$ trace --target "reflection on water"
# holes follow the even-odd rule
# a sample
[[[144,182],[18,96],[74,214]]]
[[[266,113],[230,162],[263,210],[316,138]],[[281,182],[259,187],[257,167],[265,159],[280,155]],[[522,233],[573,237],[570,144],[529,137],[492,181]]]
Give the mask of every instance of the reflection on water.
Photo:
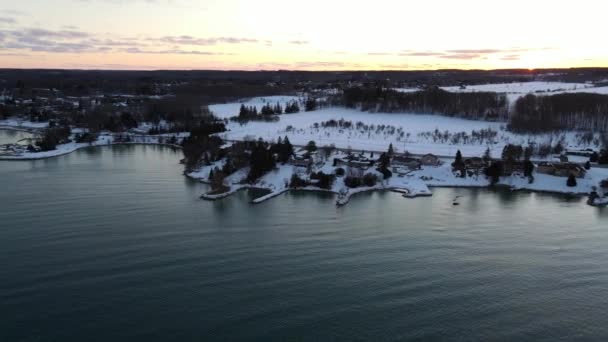
[[[568,340],[577,339],[604,340],[608,335],[605,317],[608,300],[608,211],[584,205],[584,200],[539,193],[513,192],[502,189],[433,189],[434,197],[407,199],[392,191],[356,194],[348,205],[337,208],[332,193],[290,192],[258,205],[250,204],[256,190],[243,191],[223,200],[209,202],[198,199],[208,186],[182,176],[181,151],[157,146],[116,146],[81,150],[58,158],[23,162],[0,162],[0,296],[0,341],[98,341],[171,340],[186,341],[267,340]],[[451,205],[455,197],[460,195],[459,206]]]

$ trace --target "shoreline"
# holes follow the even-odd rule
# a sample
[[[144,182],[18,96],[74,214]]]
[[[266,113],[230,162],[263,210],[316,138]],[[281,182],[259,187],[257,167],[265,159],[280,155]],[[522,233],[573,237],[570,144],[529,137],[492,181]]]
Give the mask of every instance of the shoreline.
[[[285,172],[282,168],[291,166],[283,165],[268,173],[269,177],[252,184],[242,184],[232,183],[230,191],[218,194],[205,193],[199,197],[206,200],[219,200],[230,196],[241,190],[253,188],[268,191],[268,193],[252,200],[251,204],[258,204],[271,199],[289,191],[311,191],[331,193],[337,196],[336,205],[341,206],[345,205],[349,202],[351,197],[361,192],[402,190],[402,196],[406,198],[412,198],[424,196],[432,196],[432,188],[486,188],[499,187],[513,191],[521,191],[574,196],[582,198],[590,194],[588,183],[589,179],[585,179],[581,187],[568,192],[564,186],[556,186],[552,189],[545,184],[537,184],[529,187],[516,176],[512,176],[504,179],[498,184],[490,185],[484,177],[477,176],[473,178],[464,179],[456,178],[450,174],[436,175],[432,173],[441,167],[424,168],[407,177],[395,178],[381,181],[373,187],[367,187],[349,188],[345,186],[335,186],[331,189],[318,188],[312,185],[302,188],[291,188],[287,184],[283,185],[272,177],[291,176],[292,170]],[[66,155],[85,148],[121,145],[143,145],[162,146],[181,149],[180,145],[155,142],[154,141],[114,142],[114,135],[108,133],[99,136],[97,141],[91,144],[87,143],[73,143],[60,145],[62,148],[56,150],[12,156],[0,156],[0,161],[24,161],[41,160]],[[197,170],[183,173],[186,177],[206,184],[204,166]],[[35,132],[35,128],[28,129],[20,127],[0,126],[0,130],[7,130],[22,131],[30,133]],[[432,174],[431,180],[419,179],[426,174]],[[150,136],[145,139],[158,140],[162,136]],[[565,183],[565,179],[559,178],[551,181]],[[595,202],[588,205],[596,206]],[[544,175],[542,177],[553,177]]]

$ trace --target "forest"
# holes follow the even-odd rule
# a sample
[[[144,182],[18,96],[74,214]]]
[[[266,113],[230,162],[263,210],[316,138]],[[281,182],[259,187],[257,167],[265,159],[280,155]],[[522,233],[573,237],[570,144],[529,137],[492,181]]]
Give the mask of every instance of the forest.
[[[424,90],[407,93],[399,92],[395,90],[381,87],[352,87],[344,90],[342,94],[337,96],[332,100],[333,104],[341,105],[351,108],[358,108],[364,111],[389,113],[393,112],[426,113],[440,114],[471,119],[489,120],[493,121],[506,119],[508,115],[506,96],[491,92],[457,93],[449,92],[436,87],[430,87]]]
[[[573,129],[600,132],[608,132],[608,96],[604,95],[588,93],[565,93],[549,96],[538,96],[530,94],[520,98],[516,101],[510,117],[509,129],[515,132],[524,133],[535,133]]]

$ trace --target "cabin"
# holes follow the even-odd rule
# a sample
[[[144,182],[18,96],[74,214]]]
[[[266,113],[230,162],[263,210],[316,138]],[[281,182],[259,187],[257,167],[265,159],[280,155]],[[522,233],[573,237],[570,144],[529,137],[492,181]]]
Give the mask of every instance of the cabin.
[[[484,169],[487,165],[487,164],[482,158],[478,157],[472,157],[464,160],[464,162],[466,169],[473,170],[479,170]]]
[[[523,174],[525,169],[525,162],[523,161],[514,161],[508,160],[510,161],[503,161],[502,176],[510,176],[516,173]]]
[[[438,157],[434,155],[429,153],[424,155],[420,158],[422,165],[427,166],[438,166],[440,165],[440,161]]]
[[[586,175],[586,170],[578,164],[570,163],[560,163],[542,162],[537,165],[536,172],[542,174],[547,174],[560,177],[568,177],[572,174],[577,178],[582,178]]]
[[[334,158],[334,163],[332,164],[336,167],[345,167],[356,168],[366,170],[372,165],[373,165],[373,162],[369,160],[364,160],[350,159]]]
[[[308,168],[312,166],[313,163],[313,159],[309,157],[307,158],[303,156],[293,156],[290,158],[290,162],[293,166],[298,167]]]
[[[406,167],[411,170],[417,170],[421,169],[422,163],[420,159],[402,156],[394,156],[391,162],[391,165],[399,167],[399,166],[404,167]]]

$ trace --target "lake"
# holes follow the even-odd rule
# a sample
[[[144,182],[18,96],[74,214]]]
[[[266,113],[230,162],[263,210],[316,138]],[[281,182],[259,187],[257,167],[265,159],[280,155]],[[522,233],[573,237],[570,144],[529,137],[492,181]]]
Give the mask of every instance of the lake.
[[[543,194],[483,189],[433,189],[434,197],[406,199],[395,193],[381,192],[355,195],[345,207],[336,207],[334,195],[291,192],[258,205],[249,204],[253,195],[245,191],[215,203],[198,199],[208,187],[183,176],[180,150],[157,146],[116,146],[84,149],[58,158],[18,162],[0,161],[0,341],[169,341],[474,340],[606,340],[608,336],[608,210],[586,206],[583,199]],[[459,207],[451,205],[455,196],[462,196]],[[3,140],[10,133],[0,131]]]

